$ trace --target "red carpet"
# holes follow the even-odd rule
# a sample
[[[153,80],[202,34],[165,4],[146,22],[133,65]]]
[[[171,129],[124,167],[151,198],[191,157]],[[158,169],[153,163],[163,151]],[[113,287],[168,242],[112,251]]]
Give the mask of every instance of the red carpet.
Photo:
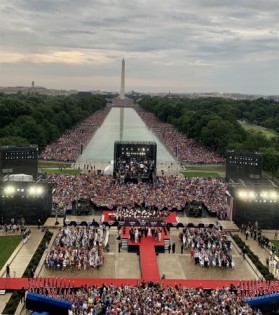
[[[164,245],[164,241],[158,242],[160,241],[156,241],[151,237],[144,238],[146,237],[144,237],[139,245],[140,247],[140,260],[142,279],[146,281],[156,281],[160,279],[160,275],[159,271],[155,249],[155,245],[159,245],[163,246]]]
[[[177,216],[176,212],[170,212],[168,217],[166,218],[166,222],[169,223],[176,223],[177,221]]]
[[[107,285],[114,285],[118,286],[123,285],[136,285],[142,281],[142,279],[116,279],[108,278],[104,279],[82,278],[62,278],[40,278],[36,279],[31,279],[30,286],[36,287],[45,286],[48,282],[50,285],[50,287],[80,287],[85,285],[92,286],[92,285],[101,286],[102,284]],[[155,281],[165,285],[174,286],[178,285],[179,286],[189,288],[196,288],[213,289],[227,287],[231,284],[236,286],[240,285],[242,288],[246,289],[253,286],[254,281],[230,280],[189,280],[191,279],[183,280],[177,279],[171,280],[165,279],[167,280],[163,280]],[[0,289],[11,290],[20,290],[23,286],[26,290],[28,287],[28,278],[0,278]],[[267,285],[272,287],[274,292],[279,292],[279,280],[271,282],[264,281]],[[260,284],[264,282],[259,281]]]

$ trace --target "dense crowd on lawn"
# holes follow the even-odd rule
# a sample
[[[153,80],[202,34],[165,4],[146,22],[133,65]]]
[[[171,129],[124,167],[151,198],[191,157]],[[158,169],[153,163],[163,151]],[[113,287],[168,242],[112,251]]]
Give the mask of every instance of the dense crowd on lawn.
[[[234,264],[231,253],[231,242],[229,238],[229,234],[223,231],[217,227],[209,228],[187,228],[185,227],[182,232],[179,236],[182,242],[184,248],[190,249],[191,253],[191,257],[194,258],[195,264],[198,264],[203,267],[210,267],[233,268]]]
[[[210,212],[217,214],[219,218],[226,219],[228,207],[226,195],[227,185],[222,180],[209,178],[185,178],[181,176],[177,176],[159,177],[155,183],[145,183],[141,182],[137,184],[133,183],[121,184],[114,180],[112,176],[101,176],[90,173],[89,174],[71,175],[51,174],[50,179],[54,182],[55,188],[53,196],[53,201],[57,203],[63,203],[65,206],[81,198],[89,198],[96,207],[107,209],[114,209],[117,207],[133,207],[136,205],[143,205],[147,209],[151,207],[157,210],[183,210],[186,204],[194,200],[204,203]]]
[[[107,109],[97,111],[91,116],[84,120],[80,125],[73,128],[69,130],[58,139],[54,142],[46,146],[46,147],[40,155],[38,159],[47,160],[59,161],[68,162],[75,162],[78,157],[79,157],[82,147],[85,147],[88,142],[92,137],[94,132],[100,127],[102,123],[105,119],[110,110],[110,107],[105,108]]]
[[[136,110],[140,116],[145,122],[147,125],[156,135],[170,150],[173,154],[177,156],[179,160],[187,163],[196,164],[211,164],[224,163],[225,159],[219,156],[213,149],[207,148],[203,146],[193,139],[189,139],[182,133],[178,131],[170,124],[164,123],[159,120],[153,113],[147,112],[142,109],[138,107]]]
[[[137,107],[137,112],[147,125],[170,150],[174,155],[178,155],[179,160],[187,162],[187,163],[200,164],[224,163],[224,158],[220,157],[215,151],[205,147],[200,144],[195,140],[189,139],[183,134],[179,132],[171,125],[166,123],[160,122],[158,118],[151,113],[145,111]],[[88,142],[92,137],[93,133],[98,129],[105,119],[111,108],[109,105],[104,110],[100,110],[96,112],[91,116],[85,120],[79,125],[69,130],[57,140],[46,147],[40,155],[39,158],[43,160],[48,160],[68,162],[75,162],[80,154],[81,150],[81,147],[85,147]]]
[[[87,268],[99,268],[104,262],[104,257],[103,250],[109,236],[109,229],[103,226],[97,227],[92,227],[80,226],[76,227],[68,226],[60,229],[54,241],[53,245],[50,249],[46,257],[45,262],[46,267],[52,270],[57,270],[55,269],[64,270],[68,269],[75,270],[87,270]]]
[[[171,287],[152,282],[142,282],[135,286],[121,285],[123,286],[116,286],[112,285],[99,287],[95,286],[84,286],[79,289],[65,288],[67,289],[42,287],[34,292],[69,301],[72,305],[71,314],[78,315],[99,315],[103,314],[112,315],[152,315],[157,314],[164,315],[177,314],[175,315],[190,314],[218,315],[221,314],[239,314],[243,315],[262,314],[260,311],[254,312],[249,305],[244,303],[241,291],[231,287],[216,290],[192,289],[184,288],[179,286]]]

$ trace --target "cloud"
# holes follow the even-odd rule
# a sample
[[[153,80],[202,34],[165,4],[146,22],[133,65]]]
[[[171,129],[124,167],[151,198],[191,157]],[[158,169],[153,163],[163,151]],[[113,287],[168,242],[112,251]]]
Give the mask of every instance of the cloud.
[[[108,62],[108,58],[105,57],[103,53],[97,52],[93,52],[71,51],[60,51],[50,52],[47,54],[28,54],[28,55],[17,53],[7,53],[4,51],[0,52],[0,58],[3,63],[21,63],[38,64],[43,63],[78,64],[82,64],[90,62],[104,63]]]
[[[128,60],[126,67],[132,77],[130,82],[137,82],[140,86],[133,86],[134,91],[147,87],[142,83],[145,76],[150,86],[165,89],[169,83],[172,90],[179,86],[179,91],[184,86],[198,86],[190,84],[188,74],[200,80],[199,88],[205,92],[213,86],[221,90],[228,89],[245,91],[245,83],[240,64],[253,69],[253,76],[258,85],[254,92],[278,93],[278,86],[274,89],[274,82],[267,81],[268,74],[274,79],[279,71],[279,33],[278,26],[279,4],[277,0],[226,0],[174,0],[170,1],[148,0],[77,0],[1,0],[1,70],[5,71],[5,75],[0,77],[0,86],[17,79],[17,74],[13,69],[29,66],[30,77],[38,75],[38,67],[42,72],[39,77],[48,76],[51,83],[51,73],[57,77],[67,71],[66,66],[70,67],[71,78],[63,78],[63,83],[72,88],[75,76],[88,78],[88,72],[108,75],[107,86],[113,87],[114,82],[111,78],[119,74],[121,61],[124,56]],[[228,82],[224,83],[224,73],[232,73]],[[165,80],[163,85],[161,78],[166,78],[165,74],[175,80]],[[106,88],[104,79],[98,88],[102,89]],[[253,92],[252,87],[257,85],[248,85],[249,93]],[[53,85],[58,82],[53,76]],[[127,71],[127,85],[130,75]],[[234,72],[237,67],[239,75]],[[265,82],[260,81],[264,75]],[[49,67],[39,67],[45,64]]]

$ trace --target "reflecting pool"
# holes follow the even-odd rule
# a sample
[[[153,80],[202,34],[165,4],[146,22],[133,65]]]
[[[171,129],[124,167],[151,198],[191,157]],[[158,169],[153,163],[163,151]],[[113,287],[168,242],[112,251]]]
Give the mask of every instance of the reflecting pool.
[[[124,108],[112,107],[112,108],[102,125],[96,132],[83,151],[77,162],[81,164],[91,163],[98,164],[108,164],[114,157],[114,141],[152,141],[157,143],[157,167],[161,167],[158,165],[171,165],[171,167],[176,166],[177,162],[174,158],[160,141],[149,129],[141,118],[133,108]]]

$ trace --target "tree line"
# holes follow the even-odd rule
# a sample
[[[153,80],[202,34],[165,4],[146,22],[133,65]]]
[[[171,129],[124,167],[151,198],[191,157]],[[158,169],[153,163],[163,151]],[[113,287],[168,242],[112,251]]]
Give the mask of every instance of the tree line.
[[[161,121],[170,123],[177,129],[185,134],[188,138],[193,138],[204,145],[213,148],[224,156],[227,150],[240,150],[263,153],[264,167],[265,170],[271,172],[274,176],[278,176],[279,170],[279,104],[271,100],[266,100],[261,98],[256,100],[237,100],[218,98],[176,99],[171,99],[167,97],[153,97],[148,96],[142,97],[138,100],[139,105],[146,110],[155,114]],[[250,131],[246,131],[239,122],[241,120],[271,129],[278,133],[277,135],[269,139],[262,132]]]
[[[279,104],[271,100],[260,99],[252,101],[246,100],[237,101],[232,99],[212,98],[186,99],[170,99],[166,97],[151,97],[147,96],[139,99],[139,104],[146,110],[152,112],[162,121],[170,123],[188,137],[195,139],[204,145],[213,148],[223,156],[228,149],[259,151],[263,153],[264,163],[264,169],[277,176],[279,172],[279,139],[278,135],[270,139],[260,132],[245,131],[238,120],[242,120],[272,129],[279,134]],[[40,152],[48,144],[54,141],[69,129],[73,127],[97,110],[105,108],[108,97],[101,95],[93,95],[81,96],[77,95],[65,96],[51,96],[35,94],[24,94],[8,95],[0,92],[0,145],[15,145],[38,144]]]
[[[66,96],[51,96],[35,94],[19,94],[9,95],[0,92],[0,111],[1,115],[0,122],[0,145],[17,145],[38,144],[40,151],[48,144],[60,137],[65,131],[79,123],[97,110],[104,108],[106,105],[106,100],[105,96],[97,95],[93,95],[86,97],[80,97],[76,95]]]

